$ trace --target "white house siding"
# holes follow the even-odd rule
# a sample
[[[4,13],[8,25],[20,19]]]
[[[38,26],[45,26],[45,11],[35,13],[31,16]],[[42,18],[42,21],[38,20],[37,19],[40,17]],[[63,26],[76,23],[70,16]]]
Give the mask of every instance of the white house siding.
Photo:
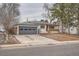
[[[37,35],[40,31],[40,24],[37,28]]]
[[[46,25],[45,24],[45,28],[41,28],[41,25],[40,28],[40,33],[47,33],[46,29]]]
[[[59,31],[61,34],[62,32],[62,24],[60,20]]]
[[[77,28],[75,27],[71,27],[70,30],[70,34],[77,34]],[[65,32],[68,33],[68,29],[66,29]]]
[[[5,38],[4,34],[0,32],[0,44],[4,43]]]
[[[70,30],[70,34],[77,34],[77,28],[75,27],[71,27]],[[65,29],[64,27],[64,32],[67,33],[68,33],[68,28]],[[59,31],[62,32],[62,26],[59,26]]]
[[[77,28],[75,27],[73,28],[71,28],[70,31],[71,34],[77,34]]]
[[[70,27],[70,34],[77,34],[77,28],[75,27]],[[62,24],[60,20],[59,31],[60,32],[62,32]],[[68,28],[65,29],[65,26],[64,29],[63,29],[65,33],[68,33]]]
[[[5,31],[3,26],[1,24],[0,27],[0,31]]]
[[[62,33],[62,26],[60,24],[59,28],[59,32]],[[63,31],[65,31],[65,27],[63,27]]]
[[[17,25],[17,35],[19,35],[19,25]]]
[[[5,37],[3,33],[3,31],[5,31],[3,26],[1,24],[0,27],[0,44],[4,43]]]

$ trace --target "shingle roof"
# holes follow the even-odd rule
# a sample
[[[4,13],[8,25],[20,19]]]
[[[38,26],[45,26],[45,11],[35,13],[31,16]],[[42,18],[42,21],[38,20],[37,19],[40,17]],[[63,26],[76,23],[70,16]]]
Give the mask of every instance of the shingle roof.
[[[25,22],[17,24],[15,25],[21,25],[32,26],[44,25],[54,25],[56,24],[45,23],[47,22],[35,21],[28,21],[30,22]]]
[[[28,21],[30,22],[25,22],[17,24],[18,25],[31,25],[29,24],[33,25],[37,25],[46,24],[46,22],[36,21]]]

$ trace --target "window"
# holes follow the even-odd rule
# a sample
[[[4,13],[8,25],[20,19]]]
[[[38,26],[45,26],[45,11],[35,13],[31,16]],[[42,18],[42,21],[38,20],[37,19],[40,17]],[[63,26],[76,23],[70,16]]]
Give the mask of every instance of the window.
[[[27,30],[29,29],[25,29],[23,30]]]

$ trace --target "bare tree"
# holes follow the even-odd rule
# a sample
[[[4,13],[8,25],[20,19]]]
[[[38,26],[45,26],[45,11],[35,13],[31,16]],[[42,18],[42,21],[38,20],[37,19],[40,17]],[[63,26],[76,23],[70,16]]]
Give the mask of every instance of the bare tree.
[[[9,31],[13,26],[16,22],[17,21],[16,18],[17,17],[19,16],[19,4],[15,3],[6,3],[2,4],[2,7],[0,9],[0,22],[3,26],[7,35],[11,34],[10,33]]]
[[[52,4],[46,3],[44,3],[43,7],[45,11],[44,15],[43,13],[43,17],[44,17],[50,20],[50,24],[52,20],[50,9]]]

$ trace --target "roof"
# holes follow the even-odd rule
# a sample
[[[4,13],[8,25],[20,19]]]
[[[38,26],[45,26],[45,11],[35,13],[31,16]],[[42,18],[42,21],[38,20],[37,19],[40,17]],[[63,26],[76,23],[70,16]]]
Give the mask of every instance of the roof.
[[[36,21],[27,21],[29,22],[25,22],[17,24],[15,25],[28,25],[32,24],[33,25],[37,25],[46,24],[46,22]]]
[[[29,22],[25,22],[17,24],[15,25],[23,25],[30,26],[34,26],[45,25],[54,25],[56,24],[51,24],[46,22],[36,21],[27,21]]]

